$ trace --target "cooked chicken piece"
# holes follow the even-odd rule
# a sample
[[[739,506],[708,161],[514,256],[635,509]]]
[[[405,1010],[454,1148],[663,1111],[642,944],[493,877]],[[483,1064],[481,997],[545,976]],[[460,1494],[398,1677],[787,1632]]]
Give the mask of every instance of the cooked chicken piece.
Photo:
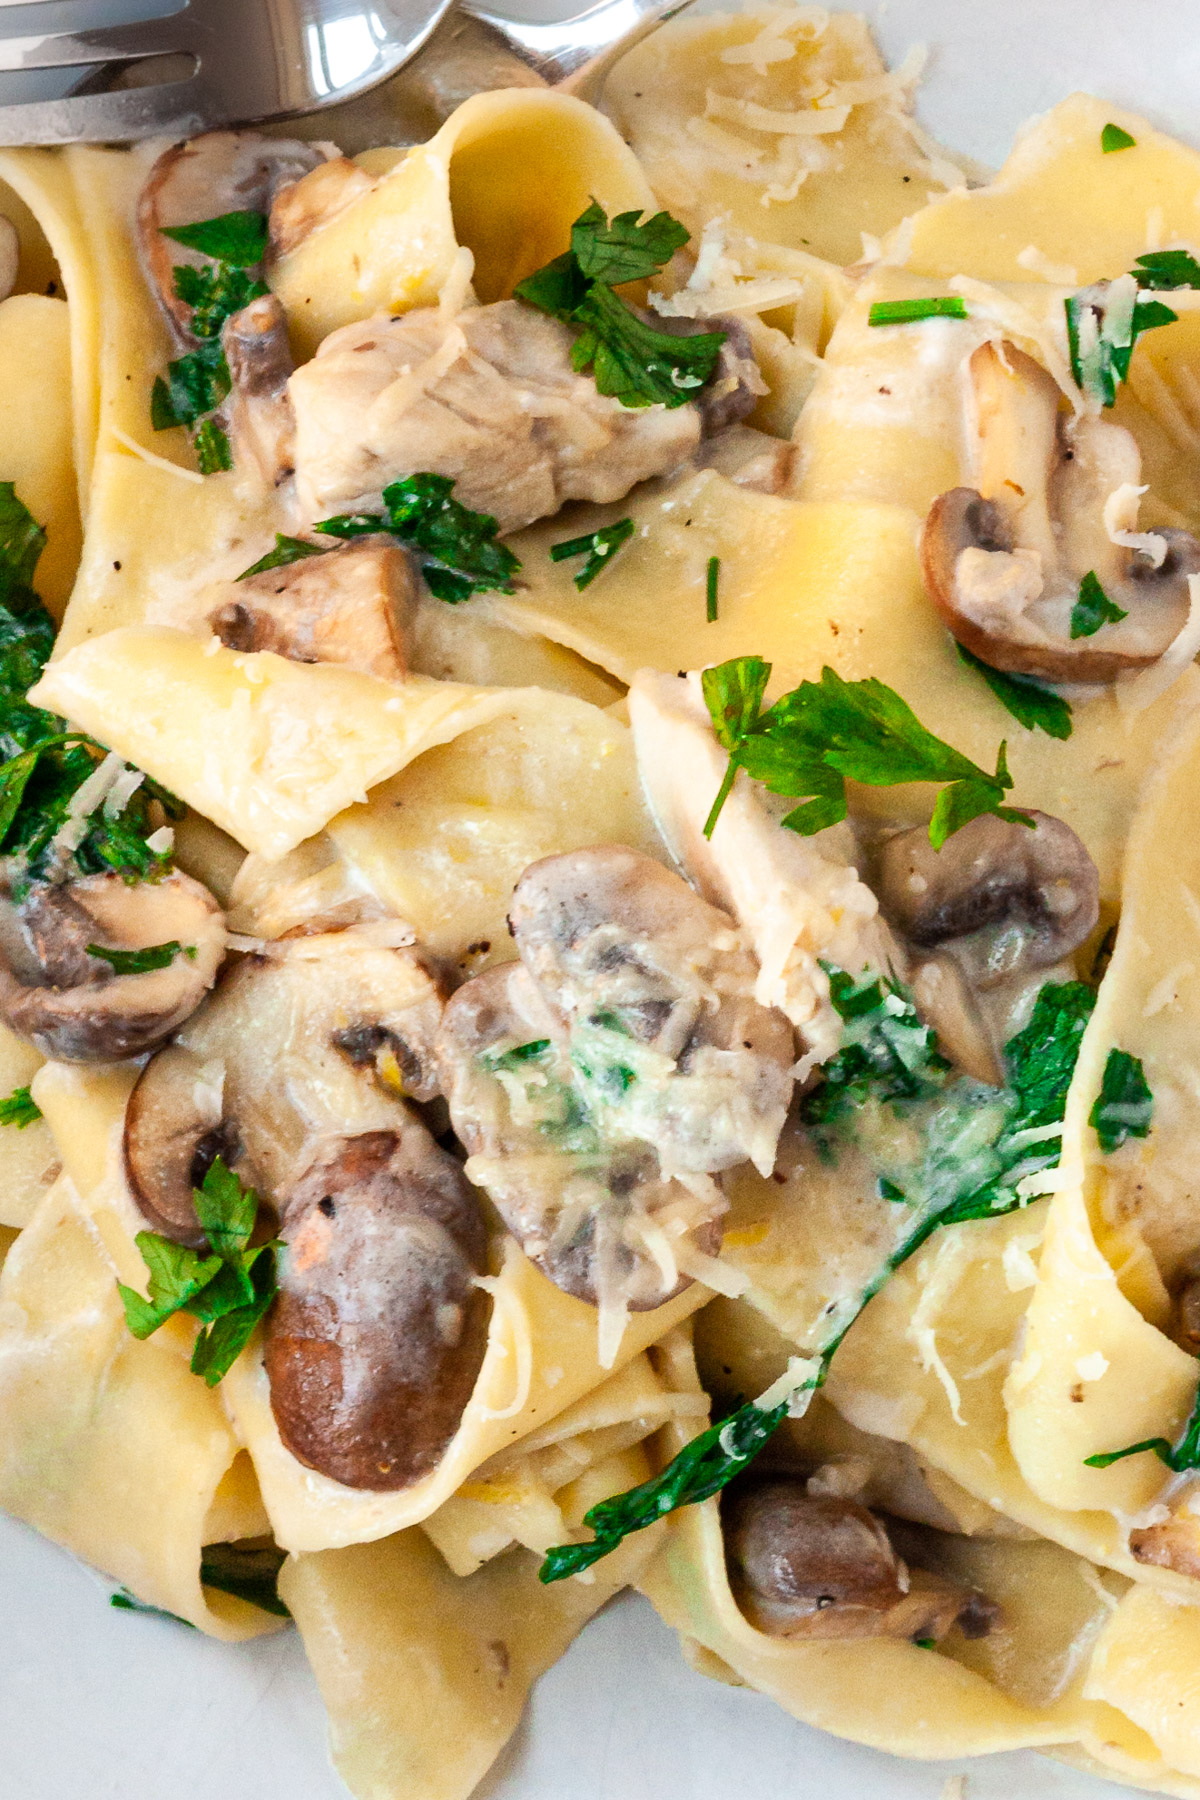
[[[897,1553],[882,1522],[862,1506],[848,1499],[808,1492],[802,1478],[777,1478],[726,1499],[721,1512],[731,1581],[741,1610],[756,1629],[772,1636],[823,1640],[880,1637],[925,1641],[941,1639],[957,1624],[967,1638],[987,1635],[997,1609],[976,1592],[939,1575],[908,1568]]]
[[[269,256],[272,260],[286,255],[313,231],[328,223],[375,185],[374,179],[346,156],[334,156],[277,190],[271,202],[269,218]]]
[[[194,1012],[215,980],[225,953],[224,916],[206,887],[177,870],[161,880],[128,884],[115,871],[58,884],[36,882],[18,904],[5,900],[0,907],[0,1011],[13,1030],[30,1038],[44,1056],[64,1061],[114,1060],[141,1054],[157,1046]],[[122,974],[96,950],[111,950],[116,956],[173,946],[177,948],[164,965]]]
[[[711,902],[732,912],[752,943],[760,967],[754,990],[758,1003],[780,1009],[798,1031],[813,1062],[824,1062],[841,1046],[842,1024],[829,999],[829,981],[821,963],[834,965],[858,976],[867,968],[880,973],[903,968],[905,958],[879,914],[878,901],[855,869],[856,848],[850,827],[844,823],[805,839],[778,822],[791,803],[779,801],[740,773],[709,841],[702,830],[726,767],[727,755],[716,739],[697,675],[681,678],[643,670],[629,691],[630,717],[643,787],[656,823],[674,858]]]
[[[434,472],[455,481],[454,499],[474,510],[493,515],[505,533],[558,511],[566,500],[615,501],[639,482],[668,471],[689,456],[700,440],[701,422],[696,406],[631,408],[598,394],[594,380],[571,370],[570,353],[574,335],[569,327],[515,300],[463,311],[451,322],[431,308],[349,325],[329,334],[313,359],[294,373],[288,386],[296,419],[297,493],[302,515],[312,522],[333,513],[378,510],[384,486],[417,472]]]
[[[396,545],[351,544],[231,583],[231,599],[209,617],[213,630],[227,647],[240,651],[270,651],[294,661],[336,663],[390,680],[401,680],[406,670],[406,637],[416,604],[416,581],[411,558]]]
[[[797,448],[791,440],[779,439],[741,423],[735,423],[703,443],[695,459],[697,467],[712,468],[739,486],[770,495],[779,495],[787,491]]]

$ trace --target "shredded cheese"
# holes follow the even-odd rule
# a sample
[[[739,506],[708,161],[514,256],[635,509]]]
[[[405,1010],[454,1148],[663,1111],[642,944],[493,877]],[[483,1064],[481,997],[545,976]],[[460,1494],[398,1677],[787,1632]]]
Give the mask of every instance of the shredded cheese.
[[[111,436],[126,450],[147,464],[160,469],[188,482],[203,484],[205,477],[197,471],[185,468],[149,450],[116,426],[110,426]]]

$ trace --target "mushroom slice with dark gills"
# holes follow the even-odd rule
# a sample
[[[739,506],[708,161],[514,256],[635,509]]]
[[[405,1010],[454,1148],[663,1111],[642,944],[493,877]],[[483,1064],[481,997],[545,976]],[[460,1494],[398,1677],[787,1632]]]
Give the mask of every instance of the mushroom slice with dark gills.
[[[287,387],[293,368],[286,317],[281,302],[272,294],[260,296],[225,321],[220,337],[233,385],[222,409],[238,451],[254,458],[267,485],[278,486],[293,473],[294,461],[294,423]]]
[[[955,488],[935,501],[924,526],[921,551],[926,590],[945,623],[962,646],[996,669],[1064,683],[1103,683],[1156,662],[1187,622],[1190,606],[1189,575],[1200,573],[1200,543],[1185,531],[1171,529],[1139,534],[1128,530],[1127,502],[1137,494],[1141,457],[1131,433],[1108,421],[1087,416],[1071,423],[1059,410],[1059,390],[1045,370],[1013,347],[987,344],[973,353],[968,371],[976,430],[977,488]],[[1124,617],[1072,638],[1072,613],[1089,573]]]
[[[177,870],[161,880],[128,884],[115,871],[60,883],[35,882],[21,900],[0,902],[0,1012],[13,1030],[31,1039],[44,1056],[63,1061],[115,1060],[151,1051],[190,1018],[215,980],[225,952],[224,916],[206,887]],[[119,972],[122,960],[137,953],[158,952],[141,971]]]
[[[443,1004],[439,983],[413,949],[383,943],[377,925],[284,940],[263,955],[242,958],[173,1044],[145,1065],[127,1110],[125,1145],[127,1171],[134,1196],[153,1227],[180,1242],[195,1244],[199,1236],[191,1195],[216,1153],[275,1201],[310,1157],[314,1140],[393,1127],[406,1098],[425,1102],[437,1093],[432,1050]]]
[[[603,846],[548,859],[527,869],[514,894],[510,921],[521,959],[472,979],[449,1001],[438,1040],[438,1066],[456,1132],[470,1153],[468,1175],[486,1190],[523,1248],[561,1288],[600,1306],[601,1359],[611,1361],[627,1309],[647,1310],[663,1303],[719,1248],[724,1199],[714,1177],[748,1160],[769,1172],[792,1089],[792,1034],[784,1016],[753,1001],[756,966],[730,920],[653,860],[619,846]]]
[[[997,1609],[976,1592],[935,1573],[908,1567],[898,1554],[882,1521],[856,1501],[808,1492],[802,1478],[779,1477],[731,1495],[722,1506],[722,1521],[731,1585],[742,1612],[757,1630],[776,1637],[828,1640],[876,1637],[926,1641],[942,1639],[956,1624],[968,1638],[987,1635]]]
[[[701,440],[701,418],[696,406],[628,408],[598,392],[593,378],[576,373],[571,364],[572,328],[516,300],[463,310],[454,320],[421,308],[399,317],[378,317],[334,330],[288,383],[296,424],[297,495],[303,518],[317,521],[330,513],[379,510],[383,487],[419,471],[452,478],[455,501],[496,518],[505,533],[557,512],[567,500],[615,501],[644,479],[663,474],[685,461]]]
[[[952,835],[938,852],[921,826],[888,837],[879,851],[876,888],[884,915],[912,949],[911,978],[915,1001],[948,1054],[978,1080],[1003,1083],[1002,1045],[1025,1023],[1024,1010],[1046,978],[1072,979],[1075,973],[1068,960],[1094,930],[1099,914],[1099,874],[1083,843],[1064,822],[1033,810],[1034,828],[988,816],[978,817]]]
[[[352,1488],[391,1490],[409,1486],[435,1467],[456,1431],[484,1359],[489,1301],[473,1279],[485,1270],[486,1236],[479,1208],[456,1159],[439,1148],[421,1122],[402,1109],[392,1129],[321,1141],[312,1159],[282,1196],[280,1292],[268,1319],[264,1355],[274,1414],[284,1445],[304,1464]]]
[[[401,680],[406,668],[405,642],[417,603],[417,582],[411,557],[396,545],[351,544],[255,574],[230,585],[230,599],[209,617],[214,632],[227,647],[240,651],[270,651],[294,661],[336,663],[390,680]]]

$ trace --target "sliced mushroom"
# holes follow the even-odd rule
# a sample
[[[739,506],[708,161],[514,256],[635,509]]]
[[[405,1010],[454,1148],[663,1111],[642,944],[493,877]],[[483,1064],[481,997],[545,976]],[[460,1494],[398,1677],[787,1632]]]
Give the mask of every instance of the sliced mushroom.
[[[454,1158],[442,1151],[415,1117],[403,1116],[392,1129],[325,1141],[283,1197],[280,1293],[268,1318],[264,1354],[273,1410],[284,1444],[303,1464],[353,1489],[394,1490],[409,1486],[436,1466],[453,1436],[475,1385],[486,1347],[488,1300],[472,1279],[484,1269],[486,1242],[479,1206]]]
[[[270,255],[272,259],[289,254],[313,231],[328,223],[375,186],[374,179],[346,156],[335,156],[311,169],[299,178],[277,189],[270,205],[269,232]]]
[[[417,581],[411,558],[396,545],[352,544],[232,583],[230,600],[209,617],[213,630],[227,647],[240,651],[270,651],[295,661],[337,663],[391,680],[402,680],[406,667],[406,640],[417,602]]]
[[[876,887],[885,916],[922,957],[913,971],[914,994],[953,1059],[981,1080],[1002,1082],[1001,1044],[1006,1040],[1005,1015],[1031,975],[1062,963],[1089,937],[1100,915],[1098,870],[1078,837],[1064,822],[1033,810],[1034,829],[989,815],[976,818],[951,836],[940,851],[934,851],[924,826],[901,832],[885,841],[879,854]],[[991,993],[999,1004],[990,1007],[984,998]]]
[[[628,408],[598,392],[594,380],[572,369],[572,328],[526,305],[510,300],[464,310],[450,320],[431,307],[348,325],[331,333],[288,383],[296,421],[297,492],[303,518],[319,519],[333,512],[379,510],[384,486],[422,470],[452,478],[456,501],[497,518],[504,533],[556,512],[568,499],[614,502],[639,482],[672,469],[687,458],[700,442],[701,422],[696,406]]]
[[[973,1590],[923,1570],[909,1569],[897,1554],[881,1521],[864,1507],[849,1499],[808,1493],[802,1480],[779,1478],[726,1499],[721,1510],[729,1574],[739,1606],[753,1627],[771,1636],[827,1640],[884,1636],[912,1640],[941,1640],[957,1623],[967,1636],[983,1636],[989,1630],[996,1611]]]
[[[215,980],[225,949],[224,917],[211,894],[198,882],[177,870],[160,881],[128,885],[114,872],[60,884],[36,883],[18,904],[5,903],[0,929],[0,1011],[13,1030],[31,1039],[44,1056],[66,1061],[112,1060],[141,1054],[157,1046],[189,1018]],[[145,950],[174,942],[181,946],[167,966],[134,974],[116,974],[111,963],[89,952],[88,945],[121,952]]]
[[[1131,434],[1108,421],[1086,417],[1073,425],[1060,415],[1058,388],[1042,368],[1014,347],[985,345],[974,353],[968,369],[976,407],[978,488],[955,488],[935,501],[924,526],[921,553],[926,590],[946,625],[965,648],[996,669],[1062,682],[1103,683],[1157,661],[1185,624],[1191,603],[1187,575],[1200,572],[1200,545],[1188,532],[1172,529],[1154,533],[1155,548],[1125,544],[1108,527],[1104,510],[1115,492],[1137,486],[1141,459]],[[1075,640],[1069,634],[1082,579],[1091,572],[1125,617]]]
[[[227,320],[222,332],[222,342],[233,385],[222,410],[234,440],[235,454],[254,457],[266,485],[278,486],[294,472],[294,421],[286,387],[293,369],[286,316],[276,295],[261,296]]]
[[[549,1006],[564,1020],[589,1105],[608,1118],[622,1137],[655,1146],[665,1167],[713,1173],[750,1161],[769,1175],[792,1090],[792,1035],[785,1016],[753,999],[759,969],[731,918],[704,900],[681,878],[647,856],[619,845],[603,845],[541,860],[525,870],[514,892],[508,919],[519,953]],[[632,1062],[619,1079],[611,1071]]]
[[[138,239],[144,266],[157,298],[180,344],[192,349],[197,341],[191,330],[191,307],[175,294],[173,269],[180,265],[211,266],[208,259],[162,235],[164,230],[207,220],[234,211],[269,211],[274,194],[326,161],[325,151],[316,146],[285,139],[269,139],[253,131],[214,131],[172,146],[156,160],[140,194],[137,212]]]
[[[1172,1509],[1169,1517],[1151,1526],[1132,1530],[1129,1537],[1129,1550],[1135,1560],[1146,1565],[1166,1568],[1195,1580],[1200,1580],[1200,1516],[1191,1510],[1189,1495]]]
[[[282,1192],[311,1153],[312,1142],[322,1136],[391,1128],[405,1098],[428,1102],[437,1092],[432,1048],[443,1005],[440,985],[413,950],[381,946],[373,926],[361,926],[292,940],[239,962],[174,1043],[151,1060],[140,1077],[126,1117],[125,1156],[131,1190],[153,1227],[180,1242],[194,1243],[198,1235],[191,1190],[217,1152],[270,1197]]]

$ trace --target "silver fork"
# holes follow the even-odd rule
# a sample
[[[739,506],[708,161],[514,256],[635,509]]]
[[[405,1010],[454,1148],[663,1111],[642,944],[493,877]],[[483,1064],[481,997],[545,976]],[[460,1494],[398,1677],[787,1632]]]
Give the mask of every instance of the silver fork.
[[[452,0],[150,0],[151,16],[134,23],[83,29],[50,29],[0,36],[0,74],[11,78],[37,71],[90,72],[84,87],[103,88],[106,78],[131,69],[137,84],[114,91],[78,91],[56,98],[0,102],[0,145],[29,145],[128,141],[158,135],[186,137],[211,128],[310,113],[351,99],[383,83],[418,55],[450,9]],[[523,66],[545,81],[577,88],[585,77],[595,77],[623,50],[691,0],[605,0],[561,22],[531,24],[508,20],[475,0],[459,0],[458,10],[481,22]],[[79,14],[79,4],[0,0],[0,33],[9,18],[18,33],[27,7],[32,18]]]

